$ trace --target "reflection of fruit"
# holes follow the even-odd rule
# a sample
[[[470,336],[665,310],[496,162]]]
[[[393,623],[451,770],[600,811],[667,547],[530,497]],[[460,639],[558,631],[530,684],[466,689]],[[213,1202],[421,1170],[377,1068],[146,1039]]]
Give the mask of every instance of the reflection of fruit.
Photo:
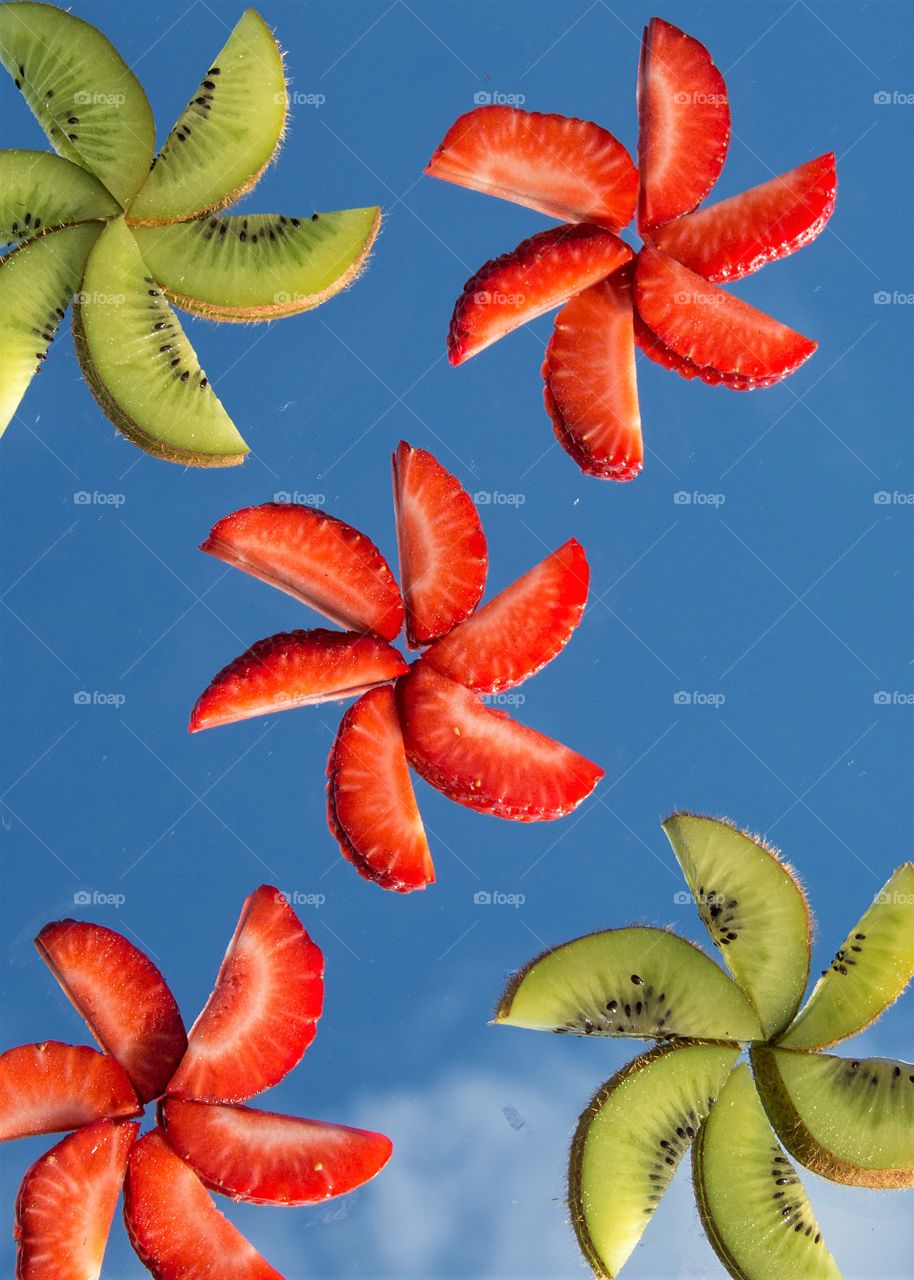
[[[833,211],[836,191],[835,157],[829,153],[734,197],[694,212],[721,175],[730,137],[730,109],[724,80],[702,43],[656,17],[645,29],[638,80],[639,174],[622,145],[595,124],[504,106],[481,106],[455,121],[425,170],[430,175],[531,207],[564,221],[488,263],[468,281],[454,310],[447,342],[450,362],[458,365],[533,317],[561,305],[542,369],[545,405],[559,442],[587,475],[624,481],[637,475],[644,461],[635,367],[635,345],[658,364],[687,378],[742,391],[770,386],[790,375],[814,352],[817,344],[708,283],[735,280],[799,249],[819,235]],[[645,243],[632,269],[622,244],[616,260],[600,259],[601,236],[626,226],[634,213],[637,194],[638,230]]]
[[[579,1120],[569,1160],[569,1204],[580,1247],[598,1277],[615,1277],[635,1248],[687,1149],[692,1148],[694,1190],[705,1231],[724,1267],[736,1280],[841,1279],[788,1153],[817,1174],[850,1185],[889,1188],[914,1186],[914,1064],[882,1059],[846,1059],[810,1051],[851,1035],[883,1012],[914,976],[914,864],[901,866],[855,929],[798,1015],[809,972],[810,918],[804,895],[791,869],[767,846],[725,822],[679,813],[663,824],[691,891],[675,901],[693,900],[732,977],[685,940],[665,931],[640,926],[595,933],[555,948],[534,959],[511,980],[496,1010],[495,1023],[587,1036],[637,1037],[658,1042],[603,1085]],[[752,1069],[735,1063],[748,1044]]]
[[[16,1205],[17,1275],[24,1280],[71,1280],[99,1276],[115,1205],[124,1183],[126,1228],[138,1256],[158,1280],[185,1280],[190,1276],[239,1276],[283,1280],[216,1208],[207,1190],[265,1205],[306,1205],[342,1195],[374,1177],[391,1157],[391,1142],[382,1134],[233,1105],[279,1082],[296,1065],[313,1039],[323,1000],[323,957],[280,892],[263,885],[248,898],[208,1002],[187,1038],[174,998],[153,962],[119,934],[92,923],[63,920],[46,926],[35,941],[38,949],[106,1052],[52,1042],[18,1047],[0,1055],[0,1141],[72,1128],[76,1129],[34,1164],[23,1180]],[[143,1103],[159,1098],[159,1127],[136,1142],[142,1108],[130,1085],[135,1081]]]
[[[394,498],[403,600],[386,561],[371,541],[343,522],[302,505],[272,503],[235,512],[217,523],[201,549],[285,591],[339,623],[361,630],[339,633],[320,628],[277,635],[258,642],[218,674],[196,702],[189,724],[192,731],[310,703],[358,697],[344,716],[329,756],[327,792],[327,822],[345,858],[367,879],[400,893],[423,888],[435,878],[432,860],[407,765],[451,799],[475,810],[523,822],[561,818],[584,800],[602,776],[602,769],[559,743],[516,722],[480,699],[521,683],[558,655],[580,621],[587,597],[589,571],[584,550],[572,539],[477,611],[489,564],[486,541],[474,502],[456,479],[429,453],[401,442],[393,458]],[[392,644],[405,620],[410,647],[430,646],[410,668]]]
[[[53,5],[15,2],[0,5],[0,57],[58,153],[0,151],[0,242],[15,246],[0,262],[0,431],[8,425],[72,298],[74,339],[86,382],[108,418],[133,442],[156,456],[191,465],[229,465],[241,462],[248,449],[213,390],[170,304],[214,320],[256,321],[296,314],[325,302],[359,275],[377,233],[380,213],[375,207],[293,217],[282,215],[224,215],[219,211],[252,187],[276,153],[284,130],[287,102],[282,59],[271,30],[252,9],[243,15],[155,158],[152,115],[142,87],[103,35],[81,20]]]

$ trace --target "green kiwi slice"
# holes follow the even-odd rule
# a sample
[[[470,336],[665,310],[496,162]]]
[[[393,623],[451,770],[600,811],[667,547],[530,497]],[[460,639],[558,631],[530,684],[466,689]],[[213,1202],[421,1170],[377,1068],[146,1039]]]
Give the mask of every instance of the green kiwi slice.
[[[598,1277],[615,1278],[637,1244],[689,1146],[711,1108],[740,1052],[736,1047],[683,1045],[657,1047],[627,1064],[599,1090],[580,1119],[571,1147],[569,1171],[569,1209],[580,1247]]]
[[[0,150],[0,244],[20,242],[54,228],[85,221],[106,219],[118,214],[119,206],[109,192],[86,170],[50,152],[23,150]]]
[[[705,1040],[747,1042],[761,1037],[758,1017],[739,988],[708,956],[683,938],[656,928],[632,927],[591,934],[555,948],[534,959],[510,981],[495,1014],[494,1022],[533,1029],[582,1035],[667,1039],[693,1037]]]
[[[734,977],[757,1010],[766,1039],[772,1037],[785,1028],[798,1009],[808,981],[810,942],[810,920],[806,899],[793,873],[770,848],[727,822],[679,812],[666,820],[662,825],[685,876],[700,915],[714,943]]]
[[[158,227],[133,227],[134,235],[149,269],[176,306],[209,319],[236,321],[268,320],[314,308],[351,283],[361,271],[379,227],[380,209],[372,207],[323,213],[303,219],[281,215],[220,215]]]
[[[109,41],[91,25],[53,5],[19,0],[0,5],[0,59],[59,154],[93,173],[123,206],[133,197],[148,174],[154,143],[154,120],[143,89]]]
[[[252,8],[245,11],[226,44],[214,60],[153,162],[153,168],[129,210],[130,221],[153,224],[195,217],[200,213],[227,205],[251,188],[272,159],[283,134],[287,102],[282,57],[270,28]]]
[[[810,1170],[833,1181],[858,1186],[881,1188],[914,1187],[914,1065],[882,1058],[854,1059],[758,1046],[751,1051],[758,1088],[771,1121],[788,1150]]]
[[[829,968],[824,971],[805,1006],[778,1043],[794,1049],[819,1049],[829,1047],[857,1033],[873,1022],[896,1000],[914,976],[914,864],[908,862],[897,869],[837,952]]]
[[[109,223],[90,255],[78,303],[74,307],[74,335],[78,357],[91,390],[115,425],[137,445],[156,456],[187,465],[206,466],[231,465],[242,461],[248,449],[209,383],[176,316],[152,278],[123,219]]]
[[[101,225],[87,223],[41,235],[7,254],[0,262],[0,434],[6,428],[33,376],[40,366],[73,294],[79,286],[88,256],[101,230]]]
[[[726,1270],[737,1280],[778,1280],[782,1277],[801,1277],[805,1280],[841,1280],[841,1274],[825,1243],[800,1179],[772,1131],[747,1066],[742,1063],[729,1077],[692,1146],[693,1180],[697,1205],[708,1239]]]

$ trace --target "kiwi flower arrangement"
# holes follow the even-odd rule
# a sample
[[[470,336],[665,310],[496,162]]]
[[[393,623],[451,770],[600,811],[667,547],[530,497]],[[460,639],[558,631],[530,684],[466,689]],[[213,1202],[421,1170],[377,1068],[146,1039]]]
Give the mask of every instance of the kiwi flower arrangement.
[[[811,923],[806,897],[791,869],[768,846],[723,821],[679,813],[663,824],[700,915],[731,976],[691,943],[669,931],[641,926],[594,933],[538,956],[510,981],[495,1014],[496,1023],[577,1035],[643,1038],[657,1042],[603,1084],[579,1119],[570,1154],[569,1207],[581,1250],[598,1277],[615,1278],[635,1248],[686,1151],[691,1148],[695,1199],[707,1237],[728,1274],[741,1280],[841,1280],[790,1156],[821,1177],[852,1186],[896,1189],[914,1186],[914,1064],[884,1059],[853,1059],[820,1052],[862,1031],[893,1003],[914,975],[914,863],[901,864],[849,935],[800,1010],[808,979]],[[747,1045],[750,1063],[737,1063]]]
[[[16,0],[0,5],[0,58],[57,153],[11,149],[0,153],[0,244],[12,246],[0,263],[0,433],[9,424],[72,299],[74,341],[85,380],[104,412],[127,438],[155,456],[187,465],[222,466],[241,463],[249,449],[211,386],[171,305],[214,321],[269,321],[315,307],[348,285],[361,271],[380,225],[380,209],[371,207],[300,216],[223,214],[222,210],[252,188],[278,151],[286,122],[287,98],[282,56],[271,31],[253,9],[245,11],[156,155],[154,119],[143,88],[108,40],[91,25],[53,5]]]

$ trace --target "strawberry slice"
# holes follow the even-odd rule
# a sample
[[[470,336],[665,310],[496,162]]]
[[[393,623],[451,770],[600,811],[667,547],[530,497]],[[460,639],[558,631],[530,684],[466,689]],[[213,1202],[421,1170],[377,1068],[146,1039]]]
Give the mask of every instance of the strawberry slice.
[[[277,1083],[299,1062],[314,1037],[323,1002],[323,956],[282,894],[272,886],[263,885],[247,898],[209,1000],[189,1033],[187,1051],[167,1090],[170,1096],[216,1102],[242,1101]]]
[[[261,640],[220,671],[194,705],[189,724],[192,732],[301,706],[358,696],[367,689],[396,678],[407,670],[407,665],[397,651],[375,636],[315,628],[278,634]]]
[[[82,1015],[99,1044],[123,1066],[142,1104],[160,1096],[186,1049],[186,1036],[178,1006],[161,973],[144,953],[116,931],[92,923],[66,919],[44,926],[34,943],[78,1012]]]
[[[789,255],[814,240],[827,224],[835,205],[837,182],[834,153],[828,153],[733,197],[697,211],[657,229],[650,237],[654,246],[710,281],[735,280],[760,269],[767,263]]]
[[[730,111],[724,79],[703,44],[661,18],[653,18],[644,31],[638,80],[639,145],[638,159],[641,176],[638,216],[639,230],[656,227],[693,210],[712,189],[723,167],[730,139]]]
[[[486,707],[475,693],[431,668],[424,660],[413,664],[409,676],[397,685],[397,695],[409,763],[423,778],[453,800],[475,810],[518,821],[555,820],[572,810],[590,793],[603,774],[602,769],[561,744],[514,721],[503,712]]]
[[[752,379],[736,373],[724,373],[709,367],[702,367],[677,354],[664,344],[648,327],[636,309],[633,314],[635,342],[641,351],[664,369],[675,372],[687,380],[698,379],[711,386],[724,386],[731,390],[745,391],[763,388],[782,380],[782,375],[761,379]]]
[[[14,1234],[18,1243],[17,1280],[98,1280],[116,1205],[124,1179],[129,1152],[139,1130],[138,1123],[117,1123],[104,1119],[87,1125],[66,1137],[33,1164],[22,1181],[17,1200]]]
[[[161,1107],[160,1124],[168,1144],[186,1162],[209,1189],[248,1203],[290,1206],[312,1205],[349,1192],[374,1177],[389,1160],[393,1146],[388,1138],[378,1133],[239,1106],[168,1100]]]
[[[558,440],[586,474],[627,482],[640,472],[643,462],[643,447],[636,378],[632,312],[631,272],[624,270],[572,298],[558,314],[542,368],[545,404]]]
[[[361,874],[387,888],[405,892],[422,888],[434,881],[434,870],[425,832],[411,783],[393,689],[388,686],[368,691],[344,714],[328,762],[328,823],[344,855]]]
[[[348,524],[320,510],[301,504],[268,503],[235,511],[215,524],[200,549],[282,590],[349,631],[370,631],[391,642],[399,633],[403,622],[403,605],[395,579],[384,557],[370,539]]]
[[[448,336],[448,358],[455,367],[523,324],[565,302],[569,297],[608,275],[632,258],[632,250],[612,232],[587,223],[552,227],[525,240],[514,250],[488,262],[468,281],[454,309]]]
[[[401,580],[406,607],[407,640],[410,648],[418,648],[445,634],[474,611],[484,590],[487,568],[487,544],[474,503],[460,483],[430,453],[401,441],[393,458],[393,481]]]
[[[702,367],[709,367],[723,374],[738,374],[753,380],[783,377],[795,371],[816,349],[816,343],[714,285],[657,250],[647,247],[639,254],[634,288],[636,308],[647,325],[671,351]]]
[[[589,222],[617,230],[628,225],[634,213],[638,187],[638,173],[626,149],[608,131],[593,123],[559,115],[530,112],[506,105],[481,106],[455,120],[425,169],[429,175],[523,205],[565,222]]]
[[[581,620],[588,592],[589,568],[583,548],[575,539],[571,539],[499,594],[448,635],[434,644],[423,657],[435,670],[479,692],[497,692],[518,685],[552,660],[562,649]]]
[[[132,1117],[140,1114],[136,1096],[122,1067],[114,1059],[87,1046],[72,1046],[54,1041],[18,1046],[0,1054],[0,1141],[69,1130],[102,1118]]]
[[[157,1280],[284,1280],[281,1276],[254,1248],[214,1205],[205,1187],[188,1165],[172,1151],[159,1130],[155,1128],[137,1143],[130,1154],[125,1185],[124,1217],[129,1237],[138,1257]]]

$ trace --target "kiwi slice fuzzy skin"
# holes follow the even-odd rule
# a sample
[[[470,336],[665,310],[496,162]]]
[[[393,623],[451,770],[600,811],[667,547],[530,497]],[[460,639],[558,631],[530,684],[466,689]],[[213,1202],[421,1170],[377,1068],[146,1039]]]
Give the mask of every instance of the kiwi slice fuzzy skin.
[[[152,159],[154,124],[151,109],[141,86],[110,42],[96,28],[54,5],[21,0],[0,4],[0,58],[57,152],[95,175],[123,207],[131,200],[146,177]]]
[[[839,949],[828,969],[824,971],[805,1006],[778,1043],[787,1048],[810,1050],[830,1047],[863,1030],[879,1017],[900,995],[914,976],[914,863],[901,864]]]
[[[699,913],[725,963],[758,1012],[765,1038],[772,1038],[789,1024],[800,1004],[808,981],[811,927],[807,901],[793,871],[780,860],[776,852],[729,822],[686,813],[675,813],[662,824],[691,891]]]
[[[834,1182],[863,1187],[900,1189],[914,1186],[914,1065],[887,1059],[854,1059],[755,1045],[750,1054],[761,1098],[773,1125],[790,1153],[810,1170]]]
[[[535,958],[511,980],[495,1012],[494,1022],[533,1029],[592,1036],[632,1037],[663,1040],[690,1037],[706,1041],[750,1042],[762,1036],[757,1016],[738,986],[702,950],[676,935],[656,928],[633,927],[591,934],[558,947]]]
[[[223,48],[214,60],[154,160],[152,170],[128,211],[131,222],[151,226],[196,217],[205,212],[225,207],[252,188],[277,153],[285,127],[287,100],[282,56],[270,28],[252,8],[243,14]]]
[[[824,1242],[802,1183],[772,1131],[747,1066],[741,1063],[729,1077],[692,1146],[693,1184],[699,1213],[708,1239],[726,1270],[737,1280],[772,1280],[776,1277],[801,1277],[805,1280],[842,1280],[839,1268]]]
[[[351,284],[363,269],[380,225],[380,208],[373,207],[316,214],[304,219],[282,215],[221,215],[154,228],[136,227],[133,234],[150,271],[176,306],[213,320],[242,322],[274,319],[312,309]]]
[[[107,219],[120,213],[115,199],[100,182],[84,169],[53,153],[27,150],[0,150],[0,244],[20,243],[35,236],[63,226],[82,222]]]
[[[613,1280],[640,1239],[684,1154],[710,1111],[739,1054],[739,1048],[688,1044],[659,1046],[633,1060],[601,1087],[579,1120],[570,1152],[568,1201],[572,1222],[582,1251],[597,1276]]]
[[[206,466],[231,465],[241,461],[248,449],[212,389],[177,318],[150,275],[123,219],[108,224],[89,258],[78,305],[74,307],[74,340],[85,378],[104,411],[133,442],[158,457],[187,465]]]
[[[102,229],[101,224],[85,224],[53,231],[27,242],[9,253],[0,262],[0,434],[5,429],[15,412],[32,378],[40,367],[82,275],[89,254]]]

